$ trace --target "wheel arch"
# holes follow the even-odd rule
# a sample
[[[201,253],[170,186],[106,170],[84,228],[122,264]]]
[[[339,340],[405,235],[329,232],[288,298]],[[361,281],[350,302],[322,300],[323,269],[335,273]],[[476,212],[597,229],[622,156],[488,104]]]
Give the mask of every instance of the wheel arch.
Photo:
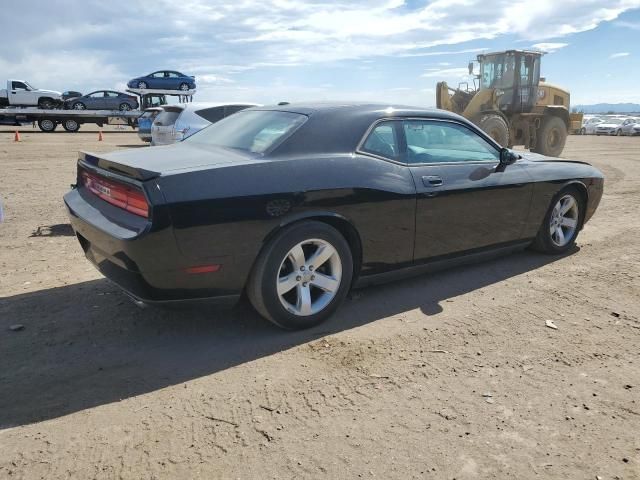
[[[544,116],[553,116],[561,118],[565,124],[568,132],[570,131],[571,124],[569,111],[562,106],[547,106],[544,110]]]
[[[337,213],[328,211],[309,211],[289,216],[282,220],[279,225],[271,230],[265,237],[257,259],[267,244],[281,231],[285,228],[297,223],[304,221],[318,221],[329,225],[335,228],[346,240],[351,250],[354,263],[352,286],[359,276],[362,263],[362,244],[360,234],[352,222],[345,217]]]
[[[589,199],[589,194],[587,186],[581,181],[576,179],[566,181],[558,191],[559,192],[570,187],[574,187],[580,194],[582,198],[583,203],[582,207],[580,214],[580,220],[579,231],[583,228],[585,222],[584,221]]]

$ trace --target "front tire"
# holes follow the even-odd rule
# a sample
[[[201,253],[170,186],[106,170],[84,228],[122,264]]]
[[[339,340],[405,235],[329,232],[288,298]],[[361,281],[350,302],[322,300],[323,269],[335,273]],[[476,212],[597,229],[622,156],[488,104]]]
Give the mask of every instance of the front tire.
[[[556,157],[560,155],[564,148],[568,134],[566,124],[561,118],[554,116],[549,116],[544,119],[540,128],[537,133],[536,147],[532,151],[547,156]]]
[[[54,102],[50,99],[40,99],[38,103],[38,108],[46,110],[54,109],[56,107],[55,106]]]
[[[581,128],[580,133],[580,135],[586,135],[586,130],[585,128]]]
[[[550,254],[561,254],[567,251],[573,247],[578,234],[582,226],[582,222],[584,217],[584,201],[579,191],[574,187],[568,187],[563,189],[555,195],[544,219],[542,225],[532,246],[533,249],[540,252]]]
[[[321,323],[334,313],[346,296],[350,288],[353,275],[353,259],[349,245],[343,236],[332,226],[316,221],[304,221],[285,228],[265,246],[256,263],[247,286],[247,294],[253,306],[261,315],[282,328],[289,329],[303,329],[312,327]]]
[[[74,110],[84,110],[86,109],[86,105],[85,104],[81,102],[78,102],[74,104],[73,107]]]

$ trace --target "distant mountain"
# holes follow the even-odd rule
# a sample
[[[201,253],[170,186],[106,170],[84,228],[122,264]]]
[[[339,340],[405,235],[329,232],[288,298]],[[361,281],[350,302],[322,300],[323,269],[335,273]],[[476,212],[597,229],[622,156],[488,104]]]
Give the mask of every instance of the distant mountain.
[[[612,112],[615,113],[633,113],[640,112],[640,104],[634,103],[619,103],[617,104],[601,103],[600,104],[586,105],[575,105],[571,107],[572,111],[574,110],[588,114],[604,114]]]

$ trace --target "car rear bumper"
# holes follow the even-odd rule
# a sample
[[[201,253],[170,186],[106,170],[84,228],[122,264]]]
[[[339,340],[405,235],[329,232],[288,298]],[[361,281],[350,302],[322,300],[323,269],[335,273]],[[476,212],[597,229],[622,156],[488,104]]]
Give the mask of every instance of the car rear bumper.
[[[155,231],[149,228],[137,229],[122,227],[128,223],[116,219],[113,215],[120,215],[121,219],[133,215],[109,205],[98,205],[99,199],[94,200],[76,189],[66,194],[64,200],[68,210],[70,222],[87,259],[106,277],[135,299],[147,303],[161,303],[211,299],[224,303],[228,303],[238,299],[242,290],[228,288],[227,270],[231,270],[231,263],[227,257],[212,257],[205,260],[208,265],[220,265],[219,271],[193,274],[187,270],[203,264],[194,265],[183,257],[178,249],[171,228],[166,228]]]

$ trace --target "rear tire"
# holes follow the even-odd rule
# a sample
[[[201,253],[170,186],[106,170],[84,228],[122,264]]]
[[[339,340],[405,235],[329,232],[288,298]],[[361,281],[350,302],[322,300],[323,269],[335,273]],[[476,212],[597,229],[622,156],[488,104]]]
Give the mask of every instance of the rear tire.
[[[186,83],[181,83],[179,87],[179,90],[184,91],[188,91],[190,89],[188,84]]]
[[[507,122],[500,116],[496,114],[489,114],[481,117],[477,125],[503,147],[507,147],[509,144],[509,128]]]
[[[63,128],[68,132],[73,133],[77,132],[80,128],[80,124],[75,120],[71,119],[66,119],[62,124]]]
[[[537,139],[535,148],[531,151],[547,156],[556,157],[560,155],[564,148],[568,134],[566,124],[561,118],[554,116],[549,116],[544,119],[540,128],[537,133]]]
[[[538,252],[549,254],[562,254],[573,247],[582,225],[585,207],[583,197],[576,187],[569,186],[563,189],[554,196],[537,235],[531,247]]]
[[[345,298],[350,288],[353,275],[353,262],[351,250],[345,238],[333,227],[321,222],[313,221],[302,221],[284,229],[267,243],[255,264],[247,288],[247,294],[250,301],[259,314],[284,329],[304,329],[318,325],[332,315]]]
[[[138,88],[141,89],[146,89],[148,88],[148,84],[146,82],[142,81],[141,81],[139,82],[138,83]]]
[[[129,111],[132,109],[130,105],[127,103],[124,102],[119,105],[119,110],[122,111]]]
[[[586,135],[586,130],[584,127],[580,129],[580,135]]]
[[[58,124],[54,121],[49,119],[42,119],[37,121],[39,127],[41,131],[48,133],[52,132],[56,129]]]

